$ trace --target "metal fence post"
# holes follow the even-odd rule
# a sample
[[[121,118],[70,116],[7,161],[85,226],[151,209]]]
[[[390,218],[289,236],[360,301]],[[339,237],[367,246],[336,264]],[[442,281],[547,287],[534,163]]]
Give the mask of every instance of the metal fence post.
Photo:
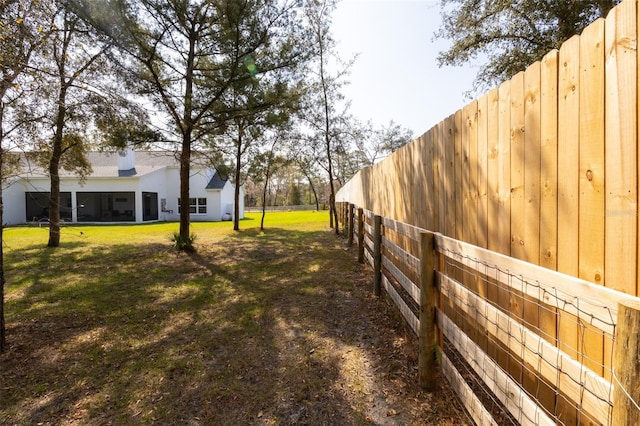
[[[435,390],[436,352],[435,304],[435,244],[434,234],[430,232],[422,232],[420,242],[421,249],[420,256],[420,305],[419,350],[418,368],[419,382],[420,386],[427,391]]]

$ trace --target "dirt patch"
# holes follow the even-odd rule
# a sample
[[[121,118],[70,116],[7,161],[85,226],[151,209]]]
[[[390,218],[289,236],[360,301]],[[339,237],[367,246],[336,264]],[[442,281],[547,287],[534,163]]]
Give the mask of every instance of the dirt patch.
[[[139,424],[369,425],[468,425],[467,417],[442,377],[436,391],[427,395],[417,385],[417,341],[389,302],[372,294],[370,269],[356,262],[354,253],[328,231],[303,234],[279,230],[262,235],[247,233],[226,239],[222,244],[201,245],[197,255],[187,256],[154,248],[135,247],[135,257],[121,247],[83,258],[84,286],[62,294],[62,284],[50,285],[47,273],[42,273],[30,288],[10,286],[21,276],[10,276],[8,332],[10,347],[0,358],[0,424],[84,425]],[[124,275],[94,273],[107,255]],[[12,312],[12,303],[33,308]]]

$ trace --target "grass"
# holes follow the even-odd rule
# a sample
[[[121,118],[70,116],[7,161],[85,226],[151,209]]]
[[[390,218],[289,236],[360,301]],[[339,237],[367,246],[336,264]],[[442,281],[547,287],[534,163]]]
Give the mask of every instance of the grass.
[[[404,393],[393,380],[400,378],[402,367],[389,372],[389,356],[383,354],[388,388],[375,378],[374,366],[385,323],[374,316],[382,310],[361,297],[364,276],[342,241],[327,230],[328,214],[310,212],[267,213],[264,232],[259,231],[260,214],[249,214],[241,223],[242,232],[233,232],[231,223],[192,223],[198,252],[190,255],[174,251],[171,238],[177,223],[117,226],[64,226],[59,249],[46,248],[46,228],[17,227],[5,229],[6,314],[9,350],[0,356],[0,424],[373,424],[380,413],[371,407],[392,407],[387,394]],[[397,343],[385,343],[383,351],[399,351]],[[404,412],[396,405],[387,412]],[[410,419],[398,417],[399,424]],[[413,375],[412,365],[405,368]]]

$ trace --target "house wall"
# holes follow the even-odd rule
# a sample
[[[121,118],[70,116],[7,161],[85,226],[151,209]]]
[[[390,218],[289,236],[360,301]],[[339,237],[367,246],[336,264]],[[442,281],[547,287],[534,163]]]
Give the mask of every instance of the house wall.
[[[135,192],[135,222],[142,223],[143,215],[143,192],[158,193],[158,220],[175,221],[179,220],[178,206],[179,190],[179,169],[175,167],[166,167],[139,177],[89,178],[81,186],[77,178],[62,179],[60,188],[61,192],[70,192],[72,200],[72,221],[76,222],[78,217],[77,192]],[[222,190],[207,190],[206,186],[215,172],[199,168],[193,168],[190,183],[190,197],[207,198],[207,214],[191,214],[191,221],[221,221],[227,208],[232,214],[234,191],[232,185],[228,182]],[[27,180],[21,179],[4,189],[4,224],[15,224],[26,223],[25,213],[26,209],[25,192],[50,192],[50,183],[48,178],[34,178]],[[241,218],[244,218],[244,197],[241,195]],[[161,210],[162,199],[166,199],[165,212]]]
[[[26,199],[24,194],[28,191],[22,181],[17,181],[3,189],[3,198],[4,202],[3,209],[3,224],[11,224],[24,223],[25,219],[26,205]]]
[[[191,221],[220,221],[222,217],[221,208],[221,191],[215,190],[206,190],[206,187],[213,175],[213,171],[206,170],[198,168],[192,168],[190,182],[190,198],[207,198],[207,214],[191,214]],[[174,183],[180,181],[179,172],[178,168],[167,169],[165,186],[167,189],[166,196],[166,210],[172,210],[172,212],[160,213],[166,215],[166,220],[179,221],[178,203],[180,187]]]
[[[234,186],[229,182],[227,182],[221,192],[221,199],[225,201],[221,205],[221,215],[223,216],[228,213],[233,219],[234,213]],[[245,197],[244,190],[244,186],[240,186],[240,192],[239,201],[240,219],[244,219],[244,201]]]
[[[143,206],[142,193],[147,192],[158,193],[158,220],[170,221],[177,220],[173,217],[177,217],[177,200],[173,200],[169,195],[173,192],[173,188],[180,179],[172,181],[168,176],[174,169],[161,169],[147,174],[139,178],[140,191],[136,192],[136,217],[142,219],[143,215]],[[170,214],[168,211],[163,212],[161,208],[162,199],[166,199],[165,210],[173,210],[174,214]]]

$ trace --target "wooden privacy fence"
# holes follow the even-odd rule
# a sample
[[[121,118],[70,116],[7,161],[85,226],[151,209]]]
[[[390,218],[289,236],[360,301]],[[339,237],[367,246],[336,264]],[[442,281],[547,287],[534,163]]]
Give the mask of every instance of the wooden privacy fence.
[[[368,263],[373,269],[373,291],[378,295],[385,294],[396,305],[406,322],[419,339],[419,382],[427,389],[434,389],[437,364],[458,395],[476,424],[600,424],[607,425],[640,424],[640,364],[636,359],[640,349],[640,298],[625,294],[411,225],[380,216],[351,204],[341,203],[340,221],[348,236],[350,245],[357,244],[359,261]],[[562,326],[580,327],[583,340],[590,333],[597,333],[612,356],[606,363],[597,363],[584,345],[578,350],[554,334],[550,335],[535,322],[528,321],[523,308],[525,304],[534,305],[541,315]]]
[[[638,88],[638,51],[637,46],[640,11],[637,0],[624,0],[604,19],[600,19],[525,70],[443,120],[418,138],[374,166],[362,170],[339,190],[335,200],[354,204],[383,216],[499,253],[635,296],[640,296],[638,187],[640,171]],[[472,272],[457,271],[466,286],[476,286],[487,291],[486,298],[495,305],[505,307],[511,316],[522,317],[550,339],[563,342],[565,352],[573,355],[585,353],[584,364],[604,378],[612,357],[610,341],[588,322],[566,316],[559,318],[552,309],[542,309],[527,298],[516,304],[505,287],[478,279]],[[550,390],[542,389],[545,399],[556,399]]]

